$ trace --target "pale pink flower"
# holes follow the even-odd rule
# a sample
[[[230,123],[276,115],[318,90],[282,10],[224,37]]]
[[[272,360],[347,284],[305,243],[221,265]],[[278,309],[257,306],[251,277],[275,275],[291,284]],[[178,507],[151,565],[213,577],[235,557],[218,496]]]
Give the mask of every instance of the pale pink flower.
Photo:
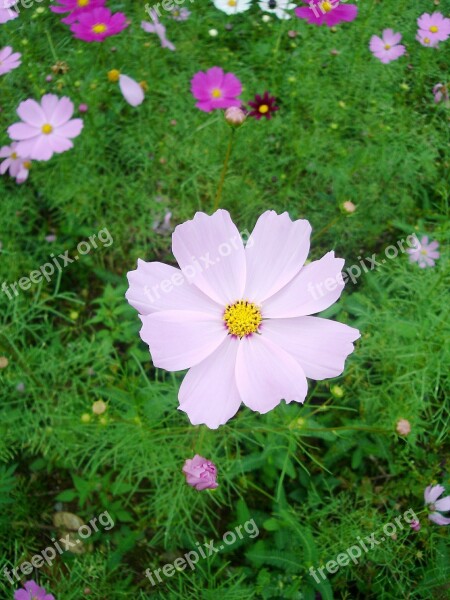
[[[439,12],[431,14],[426,13],[420,16],[417,21],[420,30],[433,41],[440,42],[447,40],[450,35],[450,19],[446,18]]]
[[[439,42],[437,39],[433,39],[429,34],[429,33],[423,30],[419,30],[416,36],[416,40],[422,45],[426,47],[437,47],[437,46]]]
[[[399,435],[403,435],[404,436],[408,435],[411,431],[411,427],[410,422],[406,419],[401,419],[397,422],[396,426],[396,430]]]
[[[0,24],[3,24],[11,20],[16,19],[19,15],[13,9],[18,0],[0,0]]]
[[[344,263],[330,252],[317,261],[304,265],[309,251],[311,226],[307,220],[292,221],[287,213],[279,215],[270,210],[262,214],[245,246],[227,210],[218,210],[211,216],[198,212],[192,220],[177,226],[172,236],[172,251],[181,269],[157,262],[147,263],[139,259],[137,270],[128,273],[129,287],[126,296],[130,304],[139,311],[142,324],[141,337],[149,346],[155,366],[171,371],[189,369],[179,390],[180,409],[187,413],[192,424],[204,424],[214,429],[234,416],[242,402],[251,409],[264,414],[276,407],[282,400],[304,402],[307,392],[307,377],[318,380],[335,377],[343,372],[346,357],[353,351],[353,342],[360,336],[359,331],[339,322],[311,316],[328,308],[338,299],[345,285],[341,273]]]
[[[19,155],[17,149],[17,143],[13,142],[10,146],[5,146],[0,149],[0,157],[5,159],[0,165],[0,174],[3,175],[9,170],[10,176],[16,179],[16,183],[21,184],[28,178],[29,170],[31,163],[29,157]]]
[[[119,79],[119,86],[122,93],[125,99],[131,106],[135,107],[139,106],[143,102],[145,95],[141,85],[129,76],[120,74]]]
[[[142,21],[141,24],[142,29],[148,33],[155,33],[159,38],[161,43],[161,47],[166,48],[174,52],[176,49],[175,45],[167,39],[166,34],[166,28],[160,22],[156,12],[152,10],[151,12],[151,16],[153,23],[145,21]]]
[[[430,242],[428,236],[423,236],[416,248],[410,248],[406,250],[409,255],[410,262],[417,262],[420,268],[433,267],[435,264],[435,260],[439,258],[440,254],[437,250],[440,244],[436,241]]]
[[[21,63],[20,59],[22,55],[19,53],[13,53],[12,47],[6,46],[0,50],[0,75],[5,74],[19,67]]]
[[[384,29],[381,38],[375,35],[371,37],[369,46],[371,51],[381,62],[386,63],[396,60],[406,52],[405,46],[400,44],[402,37],[401,33],[396,33],[391,29]]]
[[[450,102],[449,89],[447,85],[443,85],[442,83],[438,83],[433,87],[433,91],[435,102],[435,103],[439,103],[443,101],[445,104]]]
[[[79,135],[83,127],[83,121],[79,119],[71,119],[74,111],[73,103],[66,97],[59,98],[52,94],[47,94],[42,97],[40,104],[34,100],[29,99],[20,103],[17,112],[23,122],[15,123],[8,128],[8,133],[11,139],[18,141],[17,146],[17,152],[23,156],[28,156],[34,160],[48,160],[56,153],[65,152],[73,147],[72,139]]]
[[[186,477],[187,483],[199,491],[207,489],[214,489],[218,487],[218,483],[216,482],[217,474],[217,469],[214,464],[196,453],[193,459],[188,459],[186,460],[182,470]]]
[[[424,494],[425,505],[432,512],[427,516],[430,520],[439,525],[446,525],[450,524],[450,518],[445,517],[440,513],[450,511],[450,496],[446,496],[442,498],[438,499],[446,489],[441,485],[436,485],[434,486],[429,486],[425,489]]]

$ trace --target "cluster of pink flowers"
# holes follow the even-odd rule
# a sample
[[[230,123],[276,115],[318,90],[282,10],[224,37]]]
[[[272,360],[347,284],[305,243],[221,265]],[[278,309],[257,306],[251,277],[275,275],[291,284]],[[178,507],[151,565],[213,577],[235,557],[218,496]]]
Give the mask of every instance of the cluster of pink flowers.
[[[88,42],[102,42],[108,37],[116,35],[125,29],[128,25],[127,19],[125,14],[120,12],[113,13],[105,6],[106,0],[56,0],[59,4],[50,7],[52,11],[59,14],[68,13],[68,15],[61,20],[63,23],[68,24],[75,38]]]
[[[425,13],[417,20],[419,28],[416,38],[423,46],[434,47],[438,46],[439,42],[442,42],[448,39],[450,35],[450,19],[446,18],[439,12],[436,12],[432,14]]]

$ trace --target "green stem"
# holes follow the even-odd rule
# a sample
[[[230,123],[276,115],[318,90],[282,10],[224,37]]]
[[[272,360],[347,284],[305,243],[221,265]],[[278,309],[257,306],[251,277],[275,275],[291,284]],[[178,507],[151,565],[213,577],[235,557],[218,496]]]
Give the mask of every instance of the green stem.
[[[228,169],[228,165],[232,149],[234,138],[235,129],[231,129],[231,131],[228,145],[222,170],[221,176],[215,199],[213,209],[213,213],[219,208],[219,204],[221,199],[224,182],[226,174]]]

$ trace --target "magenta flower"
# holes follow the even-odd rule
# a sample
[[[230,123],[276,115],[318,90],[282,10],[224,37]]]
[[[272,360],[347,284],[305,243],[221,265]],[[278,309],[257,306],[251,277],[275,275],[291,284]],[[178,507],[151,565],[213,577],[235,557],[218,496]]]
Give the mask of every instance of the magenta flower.
[[[128,25],[125,14],[120,12],[114,14],[107,8],[99,7],[89,11],[80,13],[77,17],[77,21],[73,23],[70,28],[76,38],[88,42],[102,42],[108,37],[116,35],[125,29]]]
[[[443,101],[446,103],[450,102],[449,89],[447,85],[444,85],[440,83],[438,83],[433,87],[433,91],[435,103],[439,103]]]
[[[52,594],[48,594],[44,588],[39,586],[32,580],[24,583],[24,589],[20,589],[15,592],[14,596],[14,600],[56,600]]]
[[[64,24],[71,24],[76,21],[79,16],[80,15],[99,7],[104,7],[106,0],[53,0],[59,4],[55,6],[50,6],[50,10],[55,13],[61,14],[64,13],[69,13],[69,15],[61,20]]]
[[[447,40],[450,35],[450,19],[446,18],[439,12],[436,12],[432,14],[425,13],[419,17],[417,21],[419,28],[419,32],[421,31],[425,35],[433,42],[439,42]]]
[[[351,22],[357,17],[358,9],[356,5],[350,4],[348,5],[340,4],[338,0],[334,0],[318,2],[305,0],[301,0],[309,6],[305,7],[297,7],[294,12],[298,18],[307,20],[310,24],[314,24],[320,26],[324,24],[328,27],[332,27],[342,22]]]
[[[402,37],[401,33],[396,33],[391,29],[384,29],[381,38],[375,35],[371,36],[369,47],[374,56],[384,63],[388,63],[397,59],[405,53],[405,46],[400,44]]]
[[[166,48],[174,52],[176,49],[175,45],[167,39],[166,34],[166,28],[161,24],[157,15],[156,11],[151,11],[151,16],[153,23],[145,21],[142,21],[141,24],[142,29],[148,33],[155,33],[159,37],[162,48]]]
[[[237,98],[242,92],[242,85],[238,78],[232,73],[226,73],[219,67],[215,66],[204,72],[200,71],[195,74],[191,81],[191,92],[198,101],[196,107],[205,112],[210,112],[215,109],[225,109],[234,106],[240,107],[241,103]]]
[[[410,524],[411,529],[412,529],[417,532],[420,531],[421,527],[420,521],[416,520],[413,520]]]
[[[420,268],[433,267],[435,264],[435,260],[439,258],[440,254],[437,250],[439,244],[436,240],[430,243],[428,236],[423,236],[419,243],[417,248],[410,248],[406,250],[409,255],[410,262],[417,262]]]
[[[199,491],[207,489],[214,489],[218,487],[218,483],[216,482],[217,474],[217,467],[211,462],[197,454],[196,454],[193,459],[188,459],[186,460],[182,470],[186,477],[186,482]]]
[[[34,160],[48,160],[56,153],[62,153],[72,148],[73,144],[71,140],[79,135],[83,127],[83,121],[79,119],[71,119],[74,111],[73,103],[66,97],[59,99],[56,95],[47,94],[42,97],[41,104],[31,99],[21,102],[17,110],[18,115],[23,121],[12,125],[8,129],[8,133],[11,139],[18,141],[17,146],[18,155],[29,157]]]
[[[441,496],[446,489],[441,485],[436,485],[434,486],[429,486],[425,489],[424,494],[425,506],[432,512],[427,516],[430,520],[439,525],[446,525],[450,524],[450,518],[445,517],[439,513],[450,511],[450,496],[447,496],[438,500],[439,496]]]
[[[360,336],[359,331],[341,323],[309,315],[325,310],[338,299],[345,285],[341,273],[344,261],[330,252],[320,259],[304,266],[309,251],[311,226],[307,220],[292,221],[286,212],[280,215],[270,210],[261,215],[245,247],[238,231],[227,211],[218,209],[211,217],[199,211],[192,220],[177,226],[172,235],[172,251],[182,270],[157,262],[147,263],[139,259],[137,270],[128,273],[129,288],[126,295],[130,304],[139,311],[142,324],[141,337],[149,346],[155,366],[170,371],[189,369],[179,390],[180,410],[187,413],[192,424],[204,424],[214,429],[234,416],[242,402],[252,410],[265,413],[275,408],[282,400],[304,402],[307,392],[307,377],[319,380],[334,377],[342,373],[346,357],[353,351],[353,342]]]
[[[31,163],[30,159],[27,157],[20,157],[17,151],[17,143],[15,142],[8,146],[0,147],[0,157],[5,159],[0,165],[0,174],[3,175],[9,170],[10,176],[16,179],[17,184],[23,183],[28,178],[29,170]]]
[[[22,55],[19,53],[13,53],[12,47],[6,46],[0,50],[0,75],[6,74],[10,71],[19,67],[21,63],[20,59]]]
[[[18,13],[14,11],[12,7],[16,5],[18,0],[0,0],[0,24],[3,24],[18,17]]]

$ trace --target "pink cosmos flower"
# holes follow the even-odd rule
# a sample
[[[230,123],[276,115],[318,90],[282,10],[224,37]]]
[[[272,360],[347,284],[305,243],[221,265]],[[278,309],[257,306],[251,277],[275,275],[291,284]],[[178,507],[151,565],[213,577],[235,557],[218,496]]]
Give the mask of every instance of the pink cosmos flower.
[[[196,453],[193,459],[188,459],[186,460],[182,470],[186,477],[187,483],[199,491],[207,489],[214,489],[218,487],[218,483],[216,482],[217,474],[217,469],[214,464]]]
[[[166,28],[160,22],[156,12],[152,10],[150,15],[152,19],[153,23],[145,21],[142,21],[141,24],[142,29],[148,33],[154,33],[158,35],[162,48],[166,48],[174,52],[176,49],[175,45],[167,39],[166,34]]]
[[[99,7],[104,7],[106,0],[53,0],[59,4],[55,6],[50,6],[50,10],[55,13],[69,13],[69,15],[60,21],[66,24],[70,24],[76,21],[79,15],[87,12]]]
[[[419,521],[417,520],[415,520],[410,523],[411,530],[412,529],[417,532],[420,531],[421,527],[421,525]]]
[[[420,268],[433,267],[435,264],[435,259],[439,259],[440,253],[436,251],[440,244],[436,241],[430,243],[428,236],[423,236],[417,248],[410,248],[406,250],[409,255],[410,262],[417,262]]]
[[[52,594],[48,594],[44,588],[39,586],[32,580],[24,583],[24,589],[17,590],[14,595],[14,600],[56,600]]]
[[[134,80],[130,77],[126,75],[120,74],[119,79],[119,86],[122,93],[125,99],[131,106],[136,107],[140,105],[143,101],[145,96],[144,91],[139,83]]]
[[[424,492],[424,496],[425,504],[430,511],[433,511],[427,516],[430,520],[439,525],[446,525],[450,524],[450,518],[445,517],[439,513],[450,511],[450,496],[447,496],[438,500],[439,496],[441,496],[445,489],[442,485],[436,485],[434,486],[428,486]]]
[[[439,42],[447,40],[450,35],[450,19],[446,18],[439,12],[436,12],[432,14],[425,13],[418,18],[417,22],[420,30],[432,41]]]
[[[12,7],[13,7],[17,4],[17,0],[0,0],[0,24],[3,24],[11,20],[15,19],[19,16],[17,12],[14,11]]]
[[[237,98],[242,92],[242,85],[238,78],[232,73],[226,73],[219,67],[215,66],[204,72],[197,72],[191,80],[191,92],[198,101],[196,107],[205,112],[210,112],[215,109],[225,109],[234,106],[241,107],[241,101]]]
[[[29,170],[31,163],[30,159],[27,157],[20,157],[17,151],[17,143],[15,142],[8,146],[0,147],[0,157],[5,159],[0,165],[0,174],[3,175],[9,170],[10,176],[16,179],[16,183],[21,184],[28,178]]]
[[[437,47],[439,42],[436,38],[432,38],[427,31],[422,30],[419,30],[416,36],[416,40],[422,45],[426,47]]]
[[[11,139],[18,141],[16,149],[19,155],[28,156],[34,160],[48,160],[56,153],[62,153],[72,148],[73,144],[71,140],[79,135],[83,127],[83,121],[79,119],[71,119],[74,109],[73,103],[66,97],[59,99],[56,95],[47,94],[42,97],[41,104],[31,99],[21,102],[17,110],[19,116],[23,122],[15,123],[8,128],[8,133]]]
[[[180,9],[174,7],[170,12],[170,14],[171,18],[177,21],[184,21],[188,19],[191,14],[191,11],[184,7]]]
[[[319,26],[324,24],[328,27],[332,27],[342,22],[350,22],[357,18],[358,9],[356,5],[350,4],[340,4],[338,0],[322,1],[317,2],[305,0],[301,0],[309,6],[305,7],[297,7],[294,12],[298,18],[307,20],[310,24],[314,24]]]
[[[92,10],[80,13],[77,17],[77,21],[71,25],[71,30],[76,38],[87,42],[102,42],[108,37],[116,35],[125,29],[128,25],[125,14],[120,12],[114,14],[107,8],[99,7]]]
[[[12,47],[6,46],[0,50],[0,75],[6,74],[10,71],[19,67],[21,63],[20,59],[22,55],[19,53],[13,53]]]
[[[435,103],[440,103],[442,100],[445,104],[446,103],[450,102],[449,90],[449,86],[438,83],[433,87],[433,91]]]
[[[371,36],[369,47],[374,56],[384,63],[388,63],[397,59],[404,54],[406,50],[405,46],[400,44],[402,37],[401,33],[396,33],[391,29],[385,29],[382,34],[381,38],[375,35]]]
[[[307,220],[292,221],[286,212],[280,215],[270,210],[261,215],[245,247],[228,211],[218,210],[211,216],[198,212],[193,219],[177,226],[172,236],[172,251],[182,270],[157,262],[147,263],[139,259],[137,270],[128,273],[129,287],[126,296],[130,304],[139,311],[142,324],[141,337],[149,346],[155,366],[171,371],[190,369],[183,381],[179,391],[180,410],[187,413],[192,424],[204,424],[214,429],[234,416],[242,402],[252,410],[267,413],[283,400],[304,402],[307,392],[307,377],[320,380],[342,374],[346,357],[353,351],[353,342],[360,337],[359,331],[341,323],[309,315],[325,310],[338,299],[344,287],[341,271],[344,261],[330,252],[320,259],[304,266],[309,251],[311,226]]]

